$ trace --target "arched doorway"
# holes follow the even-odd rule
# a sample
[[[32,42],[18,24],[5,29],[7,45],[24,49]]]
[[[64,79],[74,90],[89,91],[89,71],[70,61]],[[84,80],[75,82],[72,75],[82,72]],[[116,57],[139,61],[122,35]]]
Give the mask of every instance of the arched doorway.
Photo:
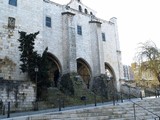
[[[110,79],[115,80],[116,79],[114,71],[112,67],[107,63],[105,63],[105,74],[107,75],[108,79],[108,80],[112,80]]]
[[[77,60],[77,71],[79,75],[80,75],[87,86],[88,89],[89,87],[90,82],[91,78],[91,70],[89,65],[84,59],[80,58],[78,59]]]
[[[116,91],[115,83],[116,85],[115,81],[116,83],[116,78],[115,73],[112,67],[107,63],[105,63],[105,73],[107,76],[106,87],[107,85],[107,93],[108,91],[107,95],[109,95],[107,96],[114,95]]]
[[[49,53],[47,53],[48,65],[49,69],[48,67],[48,72],[49,80],[53,81],[52,84],[52,86],[57,87],[59,78],[60,76],[61,70],[61,66],[59,61],[53,54]]]

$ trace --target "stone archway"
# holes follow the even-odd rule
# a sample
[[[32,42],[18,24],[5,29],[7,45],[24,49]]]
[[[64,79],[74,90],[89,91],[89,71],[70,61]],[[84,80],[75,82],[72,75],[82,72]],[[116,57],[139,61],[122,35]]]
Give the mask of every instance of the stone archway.
[[[58,59],[57,60],[57,56],[56,58],[53,54],[50,53],[47,53],[47,56],[49,68],[48,72],[49,80],[53,81],[52,84],[52,86],[57,87],[59,78],[60,77],[61,69],[61,65]]]
[[[105,74],[107,75],[108,79],[111,79],[116,80],[115,72],[114,71],[112,67],[107,63],[105,63]]]
[[[91,77],[91,70],[89,65],[84,59],[80,58],[78,59],[77,60],[77,71],[79,75],[80,75],[87,86],[88,90],[90,86],[89,87],[90,83]]]
[[[109,94],[114,94],[116,90],[116,86],[115,88],[116,84],[116,78],[115,73],[113,69],[110,65],[111,64],[105,63],[105,73],[107,77],[107,83],[106,81],[107,84],[108,94],[111,93]]]

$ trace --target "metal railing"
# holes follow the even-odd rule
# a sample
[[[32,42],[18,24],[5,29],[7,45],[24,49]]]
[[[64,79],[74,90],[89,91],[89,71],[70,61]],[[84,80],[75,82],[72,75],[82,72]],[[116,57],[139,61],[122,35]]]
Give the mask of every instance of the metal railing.
[[[120,92],[116,92],[116,90],[112,96],[112,100],[110,102],[111,104],[113,101],[113,105],[116,105],[116,102],[120,102],[122,103],[125,101],[123,100],[128,100],[132,102],[134,102],[130,100],[133,98],[141,98],[141,100],[143,99],[142,94],[143,93],[138,94],[140,95],[138,96],[131,95],[131,93],[127,94]],[[13,103],[4,104],[1,108],[1,112],[0,113],[3,115],[7,114],[8,117],[10,117],[10,113],[14,111],[15,112],[21,112],[21,108],[18,107],[20,103],[17,102],[17,108],[16,106],[14,110],[13,107],[9,107],[14,105],[13,104]],[[84,107],[88,104],[91,104],[95,106],[101,102],[96,99],[99,98],[94,94],[91,101],[92,101],[92,103],[88,103],[88,98],[85,96],[83,96],[80,98],[82,101],[81,107],[83,104],[83,102],[85,106]],[[63,99],[58,99],[54,100],[56,101],[56,107],[52,107],[51,104],[49,108],[46,109],[49,109],[58,108],[57,110],[61,111],[64,107],[69,107],[64,103],[67,102]],[[26,111],[33,111],[35,110],[34,105],[33,105],[25,103],[24,106],[25,108],[26,106]],[[134,114],[136,117],[136,106],[141,106],[137,104],[134,104]],[[104,101],[107,99],[103,99],[103,95],[101,98],[103,100],[101,100],[102,102],[100,103],[107,102],[109,101]],[[158,93],[154,95],[156,96],[159,96],[158,92],[154,92],[156,93]],[[39,108],[39,106],[39,102],[38,104],[34,104],[37,105],[38,105],[38,106],[35,106]],[[35,109],[37,110],[41,110],[42,109]],[[149,111],[149,110],[145,108],[145,109]],[[158,115],[155,117],[159,117]],[[155,114],[154,112],[153,115]],[[72,106],[74,106],[73,104]],[[143,109],[143,106],[142,107]]]
[[[131,100],[132,97],[137,98],[141,98],[142,101],[143,99],[142,92],[140,92],[139,96],[135,96],[130,94],[130,91],[129,94],[121,93],[116,93],[116,96],[120,96],[120,97],[123,102],[124,98],[125,100],[129,99],[127,100],[133,103],[133,111],[134,115],[132,116],[134,116],[134,120],[137,120],[137,118],[142,119],[140,117],[136,115],[137,110],[136,112],[136,106],[148,112],[149,114],[150,112],[150,117],[151,115],[154,120],[160,120],[160,116],[146,108],[136,103]],[[154,92],[150,92],[150,96],[155,96],[155,98],[159,97],[160,95],[158,94],[160,94],[158,89],[158,92],[156,89]],[[118,99],[117,100],[118,102]]]
[[[133,104],[134,116],[134,120],[137,120],[135,119],[139,117],[136,115],[136,106],[140,107],[141,108],[151,114],[152,117],[156,120],[160,120],[160,116],[155,113],[154,113],[146,108],[132,101],[131,101]]]

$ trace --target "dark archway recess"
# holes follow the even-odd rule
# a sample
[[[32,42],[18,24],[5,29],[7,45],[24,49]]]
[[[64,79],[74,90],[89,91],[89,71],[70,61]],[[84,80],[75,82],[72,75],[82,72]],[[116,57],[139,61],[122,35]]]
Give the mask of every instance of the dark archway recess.
[[[48,73],[50,82],[51,81],[53,81],[52,84],[53,87],[57,87],[59,78],[61,73],[61,66],[59,60],[56,58],[58,57],[56,57],[52,54],[51,53],[47,53],[48,64],[49,66]]]
[[[80,58],[78,59],[77,60],[77,71],[80,76],[81,76],[84,82],[87,86],[88,90],[90,86],[89,87],[90,83],[91,77],[91,70],[89,65],[86,61],[81,58]]]
[[[116,78],[115,73],[112,67],[107,63],[105,63],[105,73],[107,76],[107,80],[106,84],[107,82],[107,87],[108,91],[112,92],[110,91],[115,92],[116,88],[115,85],[116,84],[115,81],[116,83]]]
[[[109,78],[110,79],[116,80],[115,79],[115,75],[114,71],[111,66],[107,63],[105,63],[105,73]]]

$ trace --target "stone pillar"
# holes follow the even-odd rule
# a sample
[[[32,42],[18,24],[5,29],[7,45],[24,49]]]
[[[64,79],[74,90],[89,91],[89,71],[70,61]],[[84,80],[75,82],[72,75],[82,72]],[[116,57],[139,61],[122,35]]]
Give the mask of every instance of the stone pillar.
[[[95,76],[99,75],[105,71],[104,64],[104,57],[103,46],[102,39],[101,26],[101,22],[97,21],[89,21],[90,25],[91,42],[92,55],[93,67],[93,76]]]
[[[116,75],[117,81],[116,79],[117,88],[118,92],[120,89],[120,84],[119,80],[123,78],[124,78],[123,75],[123,66],[121,60],[121,53],[119,39],[118,31],[117,22],[117,18],[114,17],[109,20],[113,23],[114,23],[114,27],[115,37],[116,48],[117,58],[114,59],[117,59],[117,66],[118,70],[116,74]]]
[[[63,65],[62,69],[63,73],[64,74],[72,72],[77,72],[76,55],[76,43],[75,30],[74,19],[73,21],[74,17],[75,14],[74,14],[70,12],[63,12],[62,15],[62,30],[63,30],[62,34],[63,44],[62,42],[63,46]]]

